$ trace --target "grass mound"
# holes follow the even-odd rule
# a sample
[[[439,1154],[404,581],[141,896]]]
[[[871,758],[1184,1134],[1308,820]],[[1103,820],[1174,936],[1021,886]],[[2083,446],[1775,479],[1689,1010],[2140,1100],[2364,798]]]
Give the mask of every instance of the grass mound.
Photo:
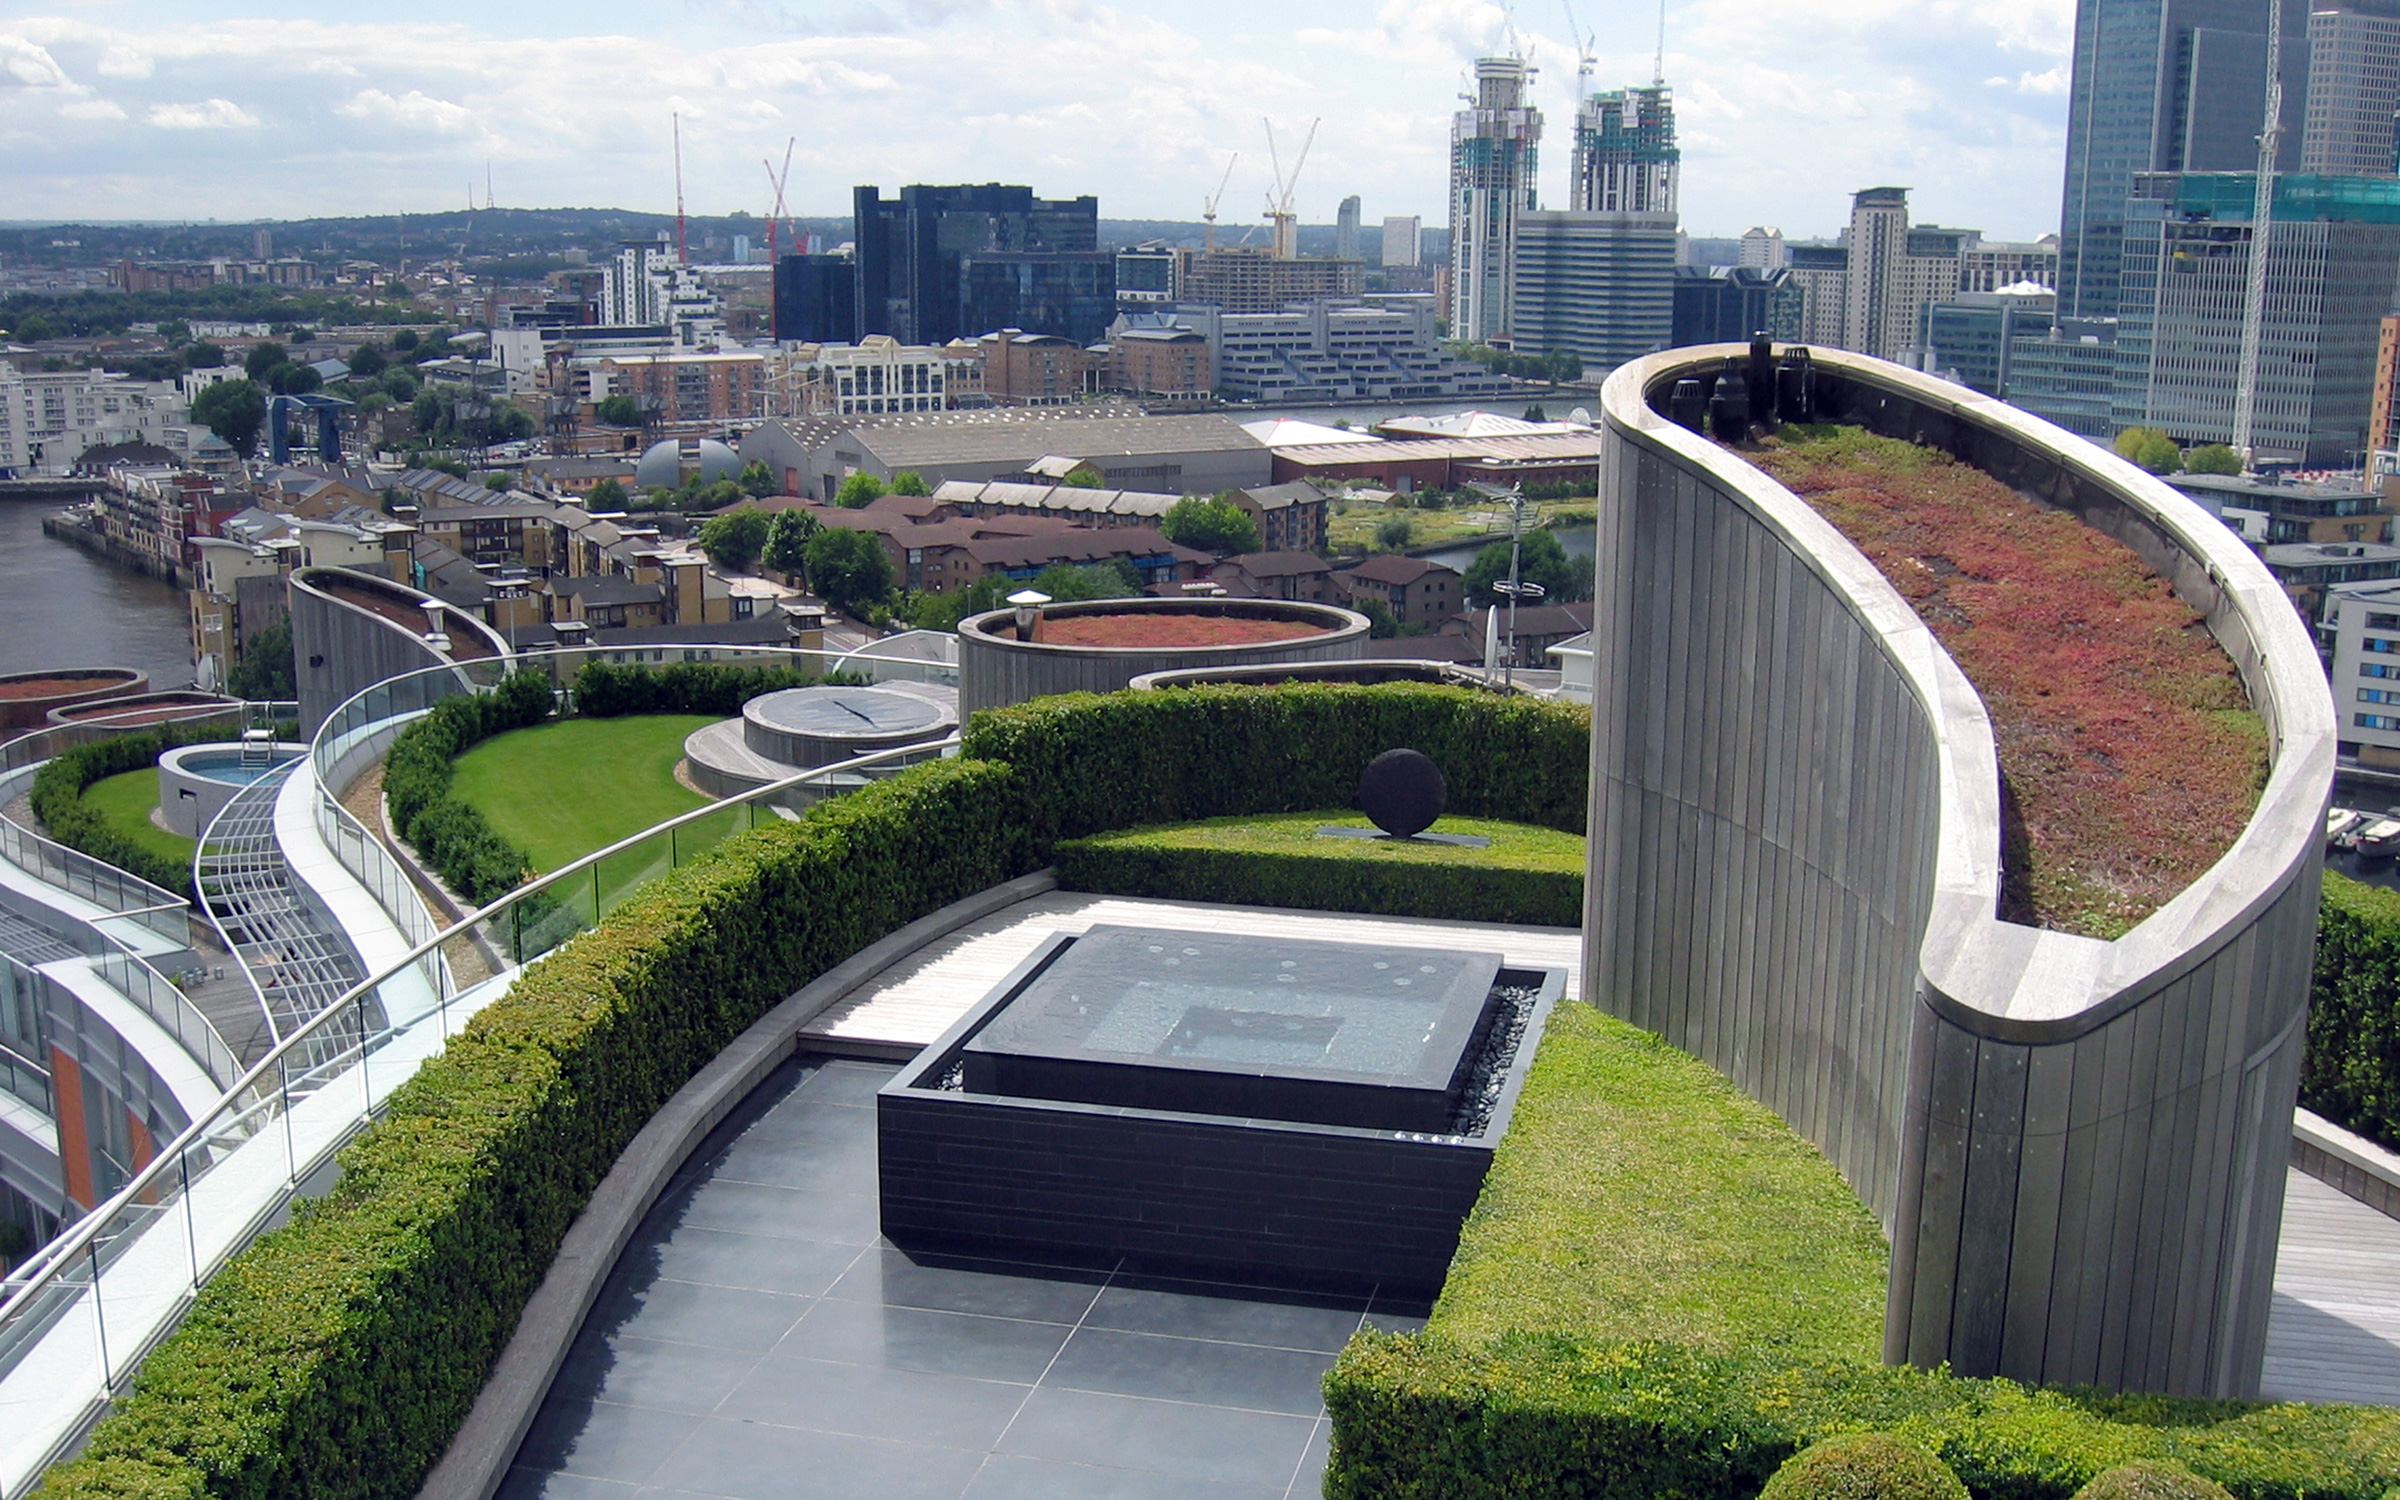
[[[1797,1454],[1778,1469],[1760,1493],[1759,1500],[1968,1500],[1968,1491],[1953,1472],[1926,1450],[1883,1433],[1865,1433],[1825,1440]]]
[[[150,812],[159,806],[159,774],[155,765],[106,777],[84,788],[81,799],[100,815],[104,827],[155,857],[188,867],[195,857],[197,842],[165,830],[151,821]]]
[[[2134,551],[2069,514],[2021,498],[2001,482],[1937,450],[1848,428],[1794,428],[1745,455],[1837,526],[1913,605],[1982,696],[1992,718],[2004,788],[2004,911],[2010,920],[2104,938],[2121,935],[2192,882],[2229,849],[2249,819],[2267,774],[2266,735],[2229,661],[2192,609]]]
[[[682,786],[673,776],[686,736],[714,721],[705,715],[663,714],[600,719],[572,717],[492,736],[456,759],[450,795],[478,810],[496,833],[529,855],[537,871],[550,871],[662,821],[705,805],[708,799]]]
[[[1889,1255],[1876,1223],[1820,1152],[1714,1070],[1648,1033],[1584,1005],[1558,1006],[1428,1326],[1430,1332],[1464,1342],[1556,1333],[1596,1339],[1655,1340],[1722,1355],[1776,1348],[1798,1360],[1878,1360]]]

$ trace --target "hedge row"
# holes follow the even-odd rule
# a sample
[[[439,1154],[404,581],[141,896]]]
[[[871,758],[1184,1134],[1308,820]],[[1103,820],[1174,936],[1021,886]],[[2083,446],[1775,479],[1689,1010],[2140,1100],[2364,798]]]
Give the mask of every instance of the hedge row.
[[[1352,1341],[1325,1382],[1335,1441],[1324,1493],[1332,1497],[1482,1500],[1541,1495],[1597,1500],[1750,1500],[1784,1460],[1817,1439],[1846,1432],[1887,1431],[1934,1451],[1981,1500],[2065,1500],[2099,1472],[2137,1459],[2173,1462],[2220,1483],[2243,1500],[2380,1500],[2400,1479],[2400,1411],[2372,1407],[2271,1405],[2105,1396],[1865,1364],[1796,1365],[1768,1353],[1714,1357],[1667,1345],[1519,1335],[1478,1347],[1427,1334],[1387,1335],[1368,1330]]]
[[[789,667],[692,662],[657,668],[592,661],[581,667],[572,682],[572,699],[576,712],[593,717],[689,713],[731,718],[748,700],[769,692],[823,683],[861,684],[868,679],[854,674],[835,673],[821,678]]]
[[[1248,813],[1318,810],[1352,806],[1361,770],[1375,755],[1397,746],[1422,750],[1448,778],[1450,812],[1582,833],[1585,823],[1591,717],[1583,706],[1419,684],[1358,687],[1311,683],[1274,688],[1210,687],[1106,695],[1070,694],[977,714],[966,731],[964,754],[1016,766],[1032,790],[1036,835],[1044,845],[1106,831]]]
[[[59,753],[36,774],[29,798],[33,812],[54,840],[163,888],[189,901],[195,897],[191,865],[157,855],[110,829],[99,812],[81,797],[85,788],[108,777],[155,765],[162,753],[188,744],[237,740],[239,728],[225,725],[191,726],[168,724],[152,730],[117,736]]]
[[[2301,1086],[2301,1102],[2309,1109],[2386,1146],[2400,1150],[2400,894],[2329,873],[2325,876]]]
[[[1003,767],[956,760],[927,765],[813,810],[805,819],[744,833],[635,895],[605,923],[530,970],[392,1097],[387,1113],[343,1153],[339,1184],[210,1280],[181,1326],[142,1364],[133,1392],[99,1425],[83,1455],[49,1473],[45,1494],[61,1497],[214,1496],[403,1497],[412,1493],[462,1422],[571,1220],[635,1132],[706,1062],[784,996],[875,939],[937,908],[1033,868],[1016,781]]]
[[[543,721],[556,707],[551,680],[545,673],[529,669],[510,674],[494,691],[448,697],[397,736],[386,757],[383,789],[391,825],[454,892],[474,906],[486,905],[516,886],[532,868],[527,855],[496,832],[478,809],[450,795],[455,757],[486,738]]]

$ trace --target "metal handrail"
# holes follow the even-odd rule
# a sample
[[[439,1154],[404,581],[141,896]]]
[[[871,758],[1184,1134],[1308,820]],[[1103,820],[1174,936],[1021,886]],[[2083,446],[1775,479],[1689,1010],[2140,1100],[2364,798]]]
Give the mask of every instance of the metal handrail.
[[[243,1099],[282,1071],[284,1064],[349,1016],[352,1006],[455,938],[540,894],[589,872],[608,859],[679,828],[721,814],[726,808],[768,801],[809,785],[892,762],[949,752],[961,741],[955,732],[941,740],[883,750],[805,771],[665,820],[523,885],[440,931],[353,988],[275,1046],[230,1089],[103,1204],[28,1259],[2,1284],[15,1286],[0,1307],[0,1332],[16,1320],[72,1266],[97,1254],[101,1235],[134,1208],[153,1221],[188,1153],[204,1144],[213,1126],[256,1105]],[[339,1147],[377,1112],[371,1107],[331,1150]],[[446,1038],[449,992],[437,995]],[[363,1029],[355,1050],[363,1055],[370,1041]],[[324,1071],[326,1059],[309,1063],[311,1074]],[[294,1181],[308,1174],[294,1163]],[[346,1046],[335,1060],[351,1055]]]

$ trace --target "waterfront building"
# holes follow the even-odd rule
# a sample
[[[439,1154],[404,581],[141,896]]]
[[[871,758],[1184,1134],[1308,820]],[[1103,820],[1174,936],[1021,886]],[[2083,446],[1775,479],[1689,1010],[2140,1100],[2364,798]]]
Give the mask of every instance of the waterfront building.
[[[1422,219],[1418,216],[1385,216],[1383,223],[1380,265],[1385,268],[1416,268],[1422,264]]]
[[[1610,367],[1667,345],[1674,329],[1676,222],[1669,212],[1536,211],[1518,214],[1510,327],[1516,348],[1530,352],[1574,351],[1590,366]]]
[[[1450,157],[1450,251],[1449,328],[1453,338],[1480,342],[1506,336],[1512,307],[1518,215],[1538,208],[1537,163],[1543,116],[1530,104],[1529,87],[1535,70],[1520,56],[1480,58],[1475,65],[1475,95],[1469,107],[1454,113]]]
[[[903,187],[897,199],[884,199],[872,185],[854,189],[853,235],[857,270],[857,333],[890,335],[907,344],[940,344],[1007,326],[1092,341],[1114,311],[1114,256],[1098,248],[1096,197],[1038,200],[1028,186],[994,184]]]
[[[189,428],[189,398],[174,383],[141,381],[96,369],[26,370],[0,361],[0,474],[64,474],[91,448],[132,443],[153,445],[187,457],[208,432]]]
[[[888,335],[873,334],[856,343],[807,343],[791,351],[779,362],[773,413],[778,416],[851,415],[939,411],[949,408],[951,356],[946,348],[904,344]]]

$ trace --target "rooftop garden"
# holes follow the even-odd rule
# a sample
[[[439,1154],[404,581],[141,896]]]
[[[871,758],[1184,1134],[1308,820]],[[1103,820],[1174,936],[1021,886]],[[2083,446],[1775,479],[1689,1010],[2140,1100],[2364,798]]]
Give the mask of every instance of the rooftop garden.
[[[108,776],[89,785],[82,792],[82,801],[98,815],[103,826],[110,832],[166,863],[189,867],[197,851],[197,841],[171,832],[154,821],[152,815],[159,805],[159,772],[155,765]]]
[[[1245,618],[1227,615],[1159,612],[1124,612],[1043,618],[1036,628],[1036,641],[1046,645],[1126,648],[1197,647],[1259,643],[1297,639],[1324,633],[1324,626],[1310,621]]]
[[[711,800],[679,783],[674,774],[687,736],[715,721],[711,716],[669,713],[609,718],[572,717],[505,732],[474,746],[455,760],[451,794],[480,813],[496,833],[525,852],[536,871],[556,870],[576,859],[706,803]]]
[[[1805,500],[1854,543],[1917,610],[1980,694],[1992,718],[2003,785],[2003,917],[2013,921],[2106,939],[2121,936],[2192,882],[2229,849],[2249,819],[2267,774],[2266,734],[2231,664],[2196,612],[2129,548],[2065,512],[2038,504],[1941,451],[1849,428],[1788,426],[1744,455]]]

